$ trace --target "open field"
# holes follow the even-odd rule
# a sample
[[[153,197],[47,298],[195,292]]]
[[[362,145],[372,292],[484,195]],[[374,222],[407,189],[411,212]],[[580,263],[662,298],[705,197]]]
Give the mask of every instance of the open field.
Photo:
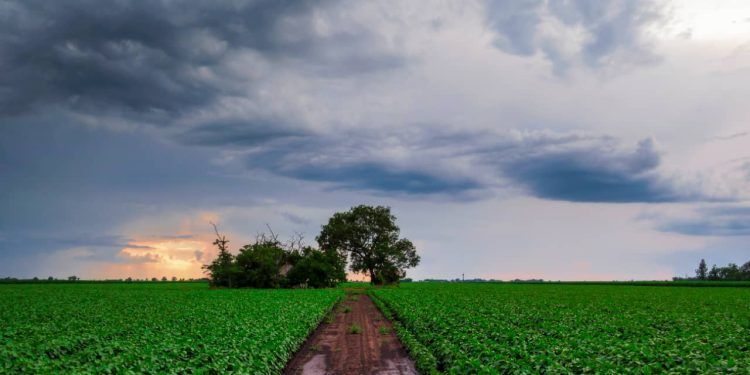
[[[725,288],[653,287],[609,285],[458,283],[406,283],[398,287],[371,290],[388,317],[391,313],[398,322],[395,327],[423,373],[436,370],[452,373],[497,373],[514,372],[537,373],[646,373],[659,372],[694,373],[750,373],[750,288]]]
[[[0,373],[70,373],[113,372],[158,373],[223,372],[232,370],[241,373],[271,374],[280,372],[288,360],[344,293],[338,290],[210,290],[206,283],[123,283],[119,284],[50,284],[0,285]]]
[[[346,288],[365,284],[347,284],[337,289],[300,290],[210,289],[206,283],[68,283],[0,285],[0,373],[152,372],[161,373],[224,372],[275,374],[313,367],[319,372],[391,368],[403,342],[421,373],[640,373],[661,372],[684,373],[750,373],[750,288],[660,287],[574,283],[404,283],[398,288],[369,288],[369,293],[392,325],[370,306],[368,296],[344,295]],[[286,366],[295,353],[297,367]],[[331,314],[331,308],[343,298],[343,303]],[[350,332],[355,325],[362,331]]]

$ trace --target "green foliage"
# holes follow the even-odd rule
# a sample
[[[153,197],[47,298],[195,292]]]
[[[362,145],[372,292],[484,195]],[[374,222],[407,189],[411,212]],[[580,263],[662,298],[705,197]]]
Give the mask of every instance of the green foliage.
[[[342,310],[344,313],[348,313],[352,311],[351,307],[347,306],[344,306]]]
[[[301,239],[285,244],[278,241],[275,235],[267,236],[263,234],[259,235],[255,242],[242,247],[236,257],[227,250],[228,240],[216,231],[217,239],[213,242],[219,249],[219,253],[216,259],[209,265],[204,266],[210,276],[211,284],[218,287],[287,288],[305,287],[316,288],[333,287],[346,279],[345,264],[340,258],[339,254],[334,251],[324,251],[301,246]]]
[[[395,222],[395,218],[388,207],[360,205],[352,208],[348,211],[335,213],[322,228],[317,240],[321,249],[337,251],[343,260],[348,256],[351,262],[350,269],[354,272],[363,272],[369,275],[373,284],[378,285],[396,283],[405,276],[405,269],[418,265],[420,259],[412,242],[405,238],[399,239],[400,230]]]
[[[339,256],[336,252],[328,252],[315,249],[309,247],[305,247],[300,254],[298,259],[287,275],[287,281],[289,285],[296,286],[304,285],[308,287],[315,288],[334,287],[340,282],[346,279],[345,269],[340,261]]]
[[[356,324],[352,324],[348,329],[348,333],[353,334],[360,334],[363,332],[362,327]]]
[[[67,284],[36,284],[0,285],[0,373],[226,373],[279,374],[285,364],[343,294],[340,290],[245,290],[235,289],[209,290],[205,283],[124,283],[116,284],[71,283]]]
[[[699,266],[696,270],[696,277],[700,280],[706,280],[707,278],[707,267],[706,263],[704,259],[701,259],[700,263],[699,261]]]
[[[410,331],[403,326],[401,322],[395,319],[392,323],[397,336],[408,351],[413,359],[418,370],[423,374],[439,374],[437,367],[437,361],[433,355],[422,343],[418,341]],[[379,310],[383,313],[384,317],[390,320],[394,319],[393,314],[389,307],[382,302],[376,295],[371,294],[373,302]]]
[[[387,326],[380,326],[379,329],[379,333],[382,335],[389,335],[391,332],[391,328]]]
[[[673,278],[676,280],[698,280],[702,281],[706,280],[723,282],[730,281],[736,282],[741,281],[750,281],[750,260],[741,266],[733,263],[728,264],[726,267],[718,267],[715,265],[708,271],[705,260],[701,259],[694,278]]]
[[[327,315],[325,319],[325,323],[330,324],[334,323],[336,318],[336,315],[332,312]]]
[[[481,373],[750,373],[750,288],[688,288],[553,284],[469,283],[409,283],[397,288],[372,289],[376,305],[395,316],[394,328],[424,374],[437,371],[462,374]],[[436,360],[433,371],[431,356]]]
[[[239,254],[236,257],[236,287],[243,287],[268,288],[278,288],[282,283],[284,276],[280,274],[280,269],[286,262],[288,257],[288,253],[276,243],[271,241],[263,241],[241,247]]]
[[[227,245],[229,241],[227,240],[225,236],[219,234],[218,230],[215,224],[212,223],[217,237],[213,243],[219,249],[219,253],[212,263],[203,267],[210,275],[211,285],[221,287],[235,287],[235,281],[237,274],[237,268],[234,257],[229,251]],[[151,281],[156,281],[155,278]]]

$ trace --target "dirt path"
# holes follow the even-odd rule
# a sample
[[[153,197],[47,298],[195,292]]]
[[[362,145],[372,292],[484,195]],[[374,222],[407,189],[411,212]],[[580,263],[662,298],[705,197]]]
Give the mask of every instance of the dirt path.
[[[332,374],[338,375],[359,374],[417,374],[414,364],[392,330],[391,323],[387,321],[366,294],[350,294],[335,310],[335,320],[331,323],[323,322],[290,362],[284,372],[285,375]],[[358,329],[352,327],[359,326],[361,333],[352,333]]]

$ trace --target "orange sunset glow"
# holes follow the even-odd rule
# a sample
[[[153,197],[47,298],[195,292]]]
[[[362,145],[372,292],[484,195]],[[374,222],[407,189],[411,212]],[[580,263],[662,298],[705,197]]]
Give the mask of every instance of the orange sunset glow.
[[[150,278],[155,277],[200,278],[205,276],[201,267],[208,262],[215,256],[211,238],[207,236],[179,235],[179,236],[160,238],[144,238],[133,241],[119,251],[118,256],[124,262],[109,264],[102,270],[102,274],[109,278]]]

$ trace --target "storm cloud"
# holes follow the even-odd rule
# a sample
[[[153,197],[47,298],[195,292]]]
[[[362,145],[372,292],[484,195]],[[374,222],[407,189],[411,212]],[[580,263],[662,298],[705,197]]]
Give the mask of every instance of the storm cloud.
[[[76,111],[93,112],[105,110],[154,122],[163,122],[215,103],[225,97],[246,95],[246,87],[254,85],[264,72],[260,67],[269,64],[291,63],[297,69],[320,75],[344,76],[397,67],[404,63],[404,57],[390,50],[389,42],[354,20],[345,19],[332,5],[335,1],[231,1],[201,2],[173,1],[112,2],[104,4],[97,1],[78,0],[66,2],[23,1],[4,2],[0,9],[0,66],[4,73],[0,79],[0,114],[16,115],[50,106],[58,106]]]
[[[313,234],[331,213],[362,203],[391,205],[425,255],[424,277],[454,277],[456,266],[491,277],[506,264],[521,270],[505,276],[532,277],[541,259],[549,260],[547,276],[574,277],[558,270],[586,263],[615,275],[671,276],[669,272],[645,265],[633,252],[699,250],[698,237],[740,238],[748,233],[744,208],[748,198],[747,136],[748,56],[739,37],[750,8],[641,1],[502,1],[376,2],[224,0],[67,1],[11,0],[0,2],[0,230],[0,275],[84,274],[84,268],[119,263],[140,270],[140,277],[164,276],[160,270],[170,258],[152,255],[176,243],[188,250],[173,254],[197,267],[210,256],[211,219],[238,237],[270,226]],[[676,206],[695,210],[693,215],[661,216],[646,229],[634,224],[639,209],[664,212]],[[622,272],[620,259],[632,259],[632,267]],[[130,258],[120,254],[130,245]]]
[[[660,175],[655,169],[659,166],[660,156],[654,148],[652,140],[647,139],[640,142],[633,151],[623,151],[612,147],[610,142],[591,145],[585,148],[573,146],[569,147],[535,150],[502,163],[503,172],[507,177],[525,187],[531,194],[540,198],[581,202],[606,202],[617,203],[640,202],[667,202],[691,200],[696,197],[681,196],[667,181],[660,181]]]
[[[587,146],[563,133],[544,138],[522,132],[521,140],[505,134],[487,134],[406,124],[396,131],[352,128],[344,132],[311,123],[304,100],[289,106],[272,90],[279,90],[275,78],[289,73],[304,80],[350,78],[369,73],[404,68],[411,54],[335,1],[162,2],[113,3],[102,9],[102,3],[80,0],[62,3],[30,1],[4,3],[0,25],[0,67],[5,72],[0,79],[0,115],[17,116],[55,109],[69,120],[97,125],[122,122],[136,126],[151,125],[163,137],[185,145],[237,150],[248,154],[246,166],[293,179],[328,183],[335,188],[390,194],[426,195],[439,194],[462,199],[478,192],[495,190],[507,180],[539,198],[587,202],[659,202],[684,200],[658,181],[659,155],[645,142],[632,154],[623,154],[602,137],[588,136]],[[566,28],[583,28],[588,34],[574,52],[589,64],[596,65],[624,50],[631,54],[645,54],[640,29],[654,18],[651,8],[640,2],[494,2],[487,3],[489,24],[497,33],[496,46],[512,54],[529,55],[541,50],[562,70],[572,56],[556,58],[555,43],[542,33],[548,17]],[[177,181],[185,176],[173,173]]]

